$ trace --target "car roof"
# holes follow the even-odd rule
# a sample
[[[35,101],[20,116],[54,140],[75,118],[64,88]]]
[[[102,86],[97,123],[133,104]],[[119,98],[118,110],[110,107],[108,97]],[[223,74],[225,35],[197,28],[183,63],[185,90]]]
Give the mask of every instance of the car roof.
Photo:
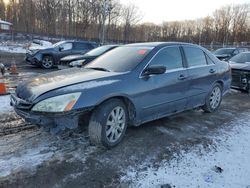
[[[97,42],[88,41],[84,41],[70,40],[63,40],[65,41],[61,41],[63,42],[67,43],[65,42],[79,43],[83,43],[94,44]]]
[[[229,49],[233,50],[237,48],[234,47],[222,47],[224,48],[219,48],[216,50],[223,49]]]
[[[189,43],[179,42],[145,42],[141,43],[133,43],[125,45],[125,46],[129,46],[142,47],[153,47],[162,46],[177,45],[190,45],[197,46],[197,45]]]
[[[222,48],[218,48],[221,49],[233,49],[231,50],[238,49],[243,49],[248,50],[248,48],[244,47],[226,47]]]
[[[106,45],[98,46],[100,47],[104,46],[109,47],[118,47],[123,45],[115,44],[110,44]]]

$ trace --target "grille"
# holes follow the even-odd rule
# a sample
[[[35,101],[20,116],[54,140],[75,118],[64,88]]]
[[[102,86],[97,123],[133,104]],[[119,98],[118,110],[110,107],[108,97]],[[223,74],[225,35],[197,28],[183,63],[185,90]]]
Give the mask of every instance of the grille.
[[[19,109],[30,109],[32,105],[32,103],[30,103],[17,97],[16,95],[12,94],[11,97],[11,105],[12,105]]]
[[[241,73],[242,75],[241,71],[237,70],[232,70],[232,85],[235,86],[239,86],[241,83],[241,78],[242,77]]]

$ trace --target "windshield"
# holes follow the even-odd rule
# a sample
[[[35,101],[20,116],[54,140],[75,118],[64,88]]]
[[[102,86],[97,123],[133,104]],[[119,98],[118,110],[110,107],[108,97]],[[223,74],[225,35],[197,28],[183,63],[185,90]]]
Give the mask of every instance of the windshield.
[[[241,53],[231,58],[230,61],[234,63],[243,63],[250,62],[250,53]]]
[[[226,54],[230,54],[235,50],[233,49],[229,49],[221,48],[223,49],[219,49],[214,52],[215,55],[221,55]]]
[[[91,56],[98,56],[102,54],[111,48],[115,46],[102,46],[97,48],[96,48],[92,50],[87,53],[86,54],[86,55]]]
[[[154,47],[139,47],[129,46],[125,46],[123,47],[119,47],[106,53],[84,67],[87,68],[97,68],[110,71],[117,72],[125,72],[133,70],[144,58],[153,48]]]
[[[65,43],[65,41],[61,41],[59,42],[58,42],[54,44],[53,43],[53,47],[57,47],[64,43]]]

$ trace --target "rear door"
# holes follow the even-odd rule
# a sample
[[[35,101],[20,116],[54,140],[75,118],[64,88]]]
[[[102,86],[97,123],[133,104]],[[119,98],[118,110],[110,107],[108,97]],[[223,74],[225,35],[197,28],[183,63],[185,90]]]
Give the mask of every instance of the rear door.
[[[93,46],[90,44],[82,42],[75,42],[73,46],[72,54],[82,54],[86,53],[90,50],[93,49]]]
[[[190,108],[202,105],[204,102],[207,95],[216,79],[216,77],[217,71],[216,66],[213,62],[206,54],[203,50],[197,47],[193,46],[183,46],[183,50],[185,55],[188,68],[189,69],[187,69],[190,81],[189,83],[187,97],[188,95],[188,102],[187,107]]]
[[[146,79],[142,77],[140,83],[141,87],[146,89],[144,92],[140,94],[139,98],[141,106],[141,119],[145,120],[154,118],[155,119],[160,117],[166,114],[173,113],[184,110],[186,105],[187,99],[187,93],[188,79],[187,71],[183,64],[183,60],[179,45],[178,46],[165,47],[159,50],[149,63],[148,66],[155,65],[162,65],[166,66],[167,71],[163,74],[157,75],[153,75]]]

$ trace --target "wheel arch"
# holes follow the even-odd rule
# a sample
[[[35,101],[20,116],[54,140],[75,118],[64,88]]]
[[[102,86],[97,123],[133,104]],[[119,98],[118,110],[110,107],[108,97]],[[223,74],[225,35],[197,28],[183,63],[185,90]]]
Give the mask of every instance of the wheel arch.
[[[46,56],[48,56],[52,57],[53,60],[55,60],[54,56],[52,55],[54,54],[49,53],[45,53],[41,55],[42,59]]]
[[[224,87],[224,82],[221,80],[219,80],[215,82],[216,85],[216,83],[220,84],[221,88],[222,86],[222,91]]]
[[[94,108],[94,109],[102,104],[107,101],[111,99],[118,99],[120,100],[124,103],[127,108],[128,113],[129,117],[129,124],[133,124],[134,121],[136,117],[136,108],[134,104],[130,98],[126,96],[122,95],[115,95],[104,99],[98,103],[97,104]]]

